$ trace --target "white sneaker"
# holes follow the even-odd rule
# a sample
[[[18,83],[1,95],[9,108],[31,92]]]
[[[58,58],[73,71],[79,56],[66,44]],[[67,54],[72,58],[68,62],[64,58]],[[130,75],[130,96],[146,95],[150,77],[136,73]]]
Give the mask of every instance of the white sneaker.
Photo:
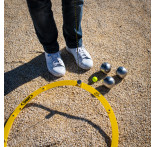
[[[58,77],[64,76],[66,71],[65,66],[62,59],[61,60],[60,52],[54,53],[50,53],[50,54],[45,52],[45,55],[47,67],[49,72],[55,76]]]
[[[87,70],[93,67],[93,61],[90,55],[86,50],[84,46],[80,47],[78,47],[78,56],[77,53],[77,48],[68,48],[66,45],[66,50],[73,55],[76,61],[77,65],[83,69],[86,69]],[[79,57],[79,62],[78,60]]]

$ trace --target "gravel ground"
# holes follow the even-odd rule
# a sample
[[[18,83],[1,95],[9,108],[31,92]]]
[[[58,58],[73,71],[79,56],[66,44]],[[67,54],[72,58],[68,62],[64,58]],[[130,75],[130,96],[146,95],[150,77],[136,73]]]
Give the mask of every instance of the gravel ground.
[[[4,99],[5,122],[12,112],[25,97],[39,88],[49,83],[62,80],[78,80],[80,78],[83,82],[91,85],[104,95],[112,107],[117,118],[119,129],[119,147],[150,147],[151,145],[151,93],[150,89],[151,85],[150,65],[151,55],[151,30],[150,26],[151,22],[151,0],[85,0],[83,19],[82,23],[83,35],[83,41],[86,47],[93,59],[94,63],[94,67],[88,71],[81,70],[79,75],[76,64],[72,56],[66,52],[64,39],[62,33],[62,21],[61,0],[53,0],[53,11],[59,34],[58,40],[60,47],[62,57],[66,66],[67,71],[65,76],[60,78],[56,78],[48,73],[45,62],[43,49],[38,40],[35,34],[33,26],[25,0],[5,0],[5,66],[5,101]],[[49,90],[41,94],[31,101],[27,106],[20,114],[15,121],[10,132],[8,140],[8,146],[70,146],[106,146],[110,147],[111,137],[111,127],[108,116],[99,101],[87,92],[79,88],[63,86]],[[103,62],[109,62],[112,66],[112,71],[107,75],[115,77],[116,85],[110,90],[102,86],[102,79],[106,76],[98,70]],[[122,80],[116,77],[115,72],[118,66],[123,66],[127,68],[128,74],[126,78]],[[99,76],[99,81],[93,84],[90,81],[91,77],[95,75]]]

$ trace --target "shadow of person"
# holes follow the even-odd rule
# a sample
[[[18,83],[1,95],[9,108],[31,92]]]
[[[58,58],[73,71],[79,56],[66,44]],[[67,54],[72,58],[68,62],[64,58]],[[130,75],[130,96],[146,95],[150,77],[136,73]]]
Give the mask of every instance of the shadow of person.
[[[44,53],[41,54],[33,59],[29,62],[22,65],[10,71],[4,73],[4,95],[6,95],[15,89],[24,84],[40,76],[44,78],[46,81],[50,82],[58,79],[58,77],[56,77],[49,73],[47,69]],[[83,69],[79,68],[79,71],[77,66],[73,57],[73,56],[68,53],[67,52],[64,47],[62,50],[61,48],[61,55],[66,67],[66,71],[67,70],[74,73],[82,74],[86,72],[88,71]]]
[[[26,83],[40,76],[41,76],[46,79],[45,80],[49,81],[53,81],[57,79],[59,79],[58,78],[50,74],[47,69],[46,65],[45,56],[44,58],[44,53],[41,54],[33,59],[29,62],[22,65],[10,71],[4,73],[4,95],[6,95],[12,91],[25,83]]]
[[[111,140],[109,136],[104,132],[100,126],[94,123],[90,120],[85,118],[72,115],[62,112],[55,110],[53,110],[44,106],[40,104],[34,103],[29,103],[24,107],[26,108],[31,107],[35,107],[40,108],[49,112],[49,114],[44,117],[47,119],[49,119],[55,115],[60,115],[65,117],[69,119],[74,119],[79,121],[83,121],[87,123],[93,127],[101,134],[107,145],[107,147],[110,147],[111,145]],[[30,126],[33,127],[34,125]],[[38,124],[34,124],[36,125]]]

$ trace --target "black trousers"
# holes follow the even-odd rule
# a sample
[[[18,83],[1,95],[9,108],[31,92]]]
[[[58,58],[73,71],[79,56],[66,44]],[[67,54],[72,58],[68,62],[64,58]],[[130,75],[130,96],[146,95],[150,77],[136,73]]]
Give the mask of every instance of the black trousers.
[[[59,45],[57,41],[58,35],[58,33],[56,25],[53,17],[53,13],[51,9],[52,5],[51,1],[49,0],[27,0],[27,3],[29,10],[34,26],[37,36],[45,51],[45,52],[50,53],[54,53],[58,51],[59,51]],[[77,32],[78,43],[78,47],[82,46],[82,35],[81,22],[82,18],[83,6],[84,0],[62,0],[62,4],[63,22],[63,34],[65,39],[66,45],[70,48],[75,48],[77,47],[76,34]]]

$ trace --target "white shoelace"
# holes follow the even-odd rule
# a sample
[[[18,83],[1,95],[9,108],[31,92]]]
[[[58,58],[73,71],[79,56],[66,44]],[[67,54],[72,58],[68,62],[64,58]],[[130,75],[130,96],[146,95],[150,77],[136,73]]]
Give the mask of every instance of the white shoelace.
[[[78,52],[82,58],[82,59],[87,58],[87,59],[90,58],[86,55],[85,50],[83,47],[79,47],[78,50]],[[76,51],[77,53],[77,50]]]
[[[53,62],[53,66],[55,67],[59,66],[63,66],[63,62],[60,57],[59,57],[56,55],[48,55],[48,57],[50,57]]]
[[[59,58],[57,58],[57,61],[53,61],[53,64],[55,67],[60,65],[63,66],[63,63],[61,59]]]

